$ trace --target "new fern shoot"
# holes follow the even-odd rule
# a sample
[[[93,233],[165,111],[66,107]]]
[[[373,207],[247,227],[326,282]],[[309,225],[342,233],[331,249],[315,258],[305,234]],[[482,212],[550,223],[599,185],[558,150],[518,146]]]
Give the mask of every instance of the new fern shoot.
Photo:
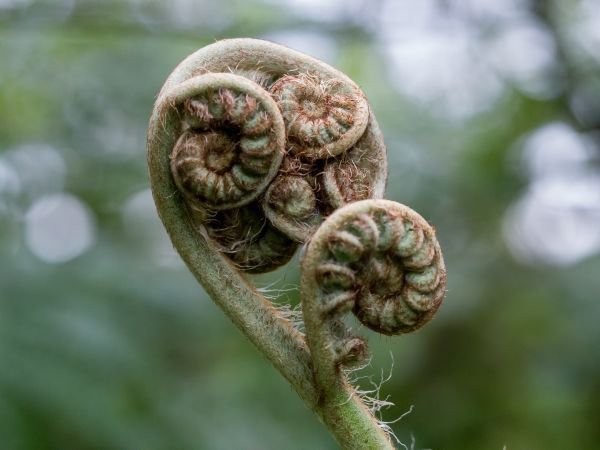
[[[383,199],[387,169],[384,140],[364,94],[352,80],[327,64],[285,47],[255,39],[231,39],[206,46],[184,60],[168,78],[158,96],[149,125],[147,148],[151,186],[158,211],[176,250],[216,304],[285,377],[308,406],[320,417],[344,449],[394,449],[389,435],[346,378],[344,369],[360,364],[368,358],[367,344],[340,319],[350,311],[366,326],[385,335],[408,333],[424,325],[435,314],[445,296],[446,274],[442,253],[433,228],[409,207]],[[248,274],[268,272],[285,264],[302,245],[300,294],[306,335],[257,290]]]

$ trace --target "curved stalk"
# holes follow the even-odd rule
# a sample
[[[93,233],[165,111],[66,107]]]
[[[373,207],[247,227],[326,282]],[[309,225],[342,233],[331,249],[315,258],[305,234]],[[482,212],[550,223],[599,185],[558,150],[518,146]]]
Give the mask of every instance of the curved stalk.
[[[313,373],[311,357],[303,337],[288,320],[282,317],[269,300],[259,293],[250,282],[215,246],[204,234],[199,233],[191,217],[183,197],[177,194],[177,187],[170,173],[169,153],[180,131],[177,112],[171,107],[175,99],[170,97],[168,101],[158,102],[150,122],[148,137],[148,159],[151,187],[158,212],[175,248],[181,256],[188,268],[215,302],[254,345],[290,383],[309,408],[319,415],[343,448],[348,449],[384,449],[393,448],[374,418],[364,406],[350,385],[344,385],[335,397],[323,399],[313,382]]]
[[[367,326],[378,332],[389,335],[406,333],[419,328],[429,321],[438,308],[445,293],[446,274],[441,252],[433,230],[422,217],[406,206],[386,200],[363,200],[339,208],[318,228],[308,245],[302,260],[301,297],[308,342],[314,366],[315,382],[325,404],[337,403],[348,392],[348,385],[342,367],[363,362],[367,358],[366,345],[362,338],[353,335],[340,318],[350,310]],[[357,431],[351,442],[361,438]],[[382,441],[372,445],[388,445]]]

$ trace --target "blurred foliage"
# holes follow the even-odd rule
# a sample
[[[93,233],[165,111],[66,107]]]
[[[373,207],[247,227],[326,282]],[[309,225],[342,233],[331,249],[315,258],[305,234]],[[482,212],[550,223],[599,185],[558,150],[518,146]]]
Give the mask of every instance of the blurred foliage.
[[[361,388],[370,388],[393,367],[393,375],[379,392],[397,403],[382,414],[390,422],[414,405],[413,411],[392,426],[400,440],[416,449],[594,449],[600,444],[600,256],[600,31],[600,5],[593,0],[407,1],[225,0],[0,1],[0,448],[10,450],[157,449],[335,449],[334,442],[286,383],[216,309],[173,252],[157,218],[148,189],[144,147],[146,124],[156,94],[171,69],[189,53],[219,38],[247,36],[271,39],[319,56],[347,73],[366,91],[387,139],[390,170],[387,197],[410,205],[436,225],[449,270],[449,295],[435,321],[416,334],[394,339],[369,334],[374,362],[359,374]],[[298,264],[256,280],[297,304]]]

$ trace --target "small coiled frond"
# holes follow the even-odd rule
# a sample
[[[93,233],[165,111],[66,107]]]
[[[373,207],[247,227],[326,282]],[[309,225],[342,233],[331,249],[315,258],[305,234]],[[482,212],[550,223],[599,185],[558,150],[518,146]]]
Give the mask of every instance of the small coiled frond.
[[[369,109],[364,95],[356,86],[337,79],[322,80],[318,75],[308,74],[288,75],[278,80],[270,89],[283,115],[289,139],[288,148],[291,153],[310,160],[327,158],[339,155],[352,147],[364,133],[369,119]]]
[[[302,261],[302,299],[307,330],[314,330],[329,345],[314,348],[315,352],[324,352],[327,359],[334,365],[351,363],[366,353],[364,342],[348,332],[340,320],[343,314],[352,311],[363,324],[377,332],[389,335],[411,332],[421,327],[430,320],[440,306],[446,291],[446,272],[442,254],[433,229],[420,215],[404,205],[386,200],[366,200],[347,205],[335,211],[317,230],[307,248]]]
[[[173,178],[181,193],[197,208],[221,210],[235,208],[249,203],[259,196],[276,174],[284,154],[285,133],[282,127],[282,119],[270,96],[258,85],[243,77],[231,74],[205,74],[194,78],[196,90],[179,105],[184,131],[177,141],[170,155]]]

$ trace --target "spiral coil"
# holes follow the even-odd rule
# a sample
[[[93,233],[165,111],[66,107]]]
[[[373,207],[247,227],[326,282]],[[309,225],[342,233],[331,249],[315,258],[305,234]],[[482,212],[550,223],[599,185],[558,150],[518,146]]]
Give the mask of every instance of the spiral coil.
[[[173,178],[179,189],[189,202],[198,208],[221,210],[235,208],[249,203],[259,196],[276,174],[284,154],[283,143],[285,138],[280,114],[269,95],[258,85],[245,78],[231,74],[207,74],[195,77],[196,85],[193,95],[185,99],[179,107],[183,116],[182,126],[185,130],[178,139],[170,155]]]
[[[332,213],[315,233],[307,247],[302,260],[302,284],[301,288],[305,320],[316,333],[331,344],[325,348],[312,348],[316,353],[325,351],[335,364],[347,364],[361,359],[366,353],[366,345],[361,338],[352,335],[339,319],[346,313],[352,311],[361,323],[377,332],[388,335],[408,333],[421,327],[431,319],[441,304],[446,291],[446,272],[442,254],[433,229],[423,218],[411,209],[398,203],[385,200],[364,200],[347,205]]]

